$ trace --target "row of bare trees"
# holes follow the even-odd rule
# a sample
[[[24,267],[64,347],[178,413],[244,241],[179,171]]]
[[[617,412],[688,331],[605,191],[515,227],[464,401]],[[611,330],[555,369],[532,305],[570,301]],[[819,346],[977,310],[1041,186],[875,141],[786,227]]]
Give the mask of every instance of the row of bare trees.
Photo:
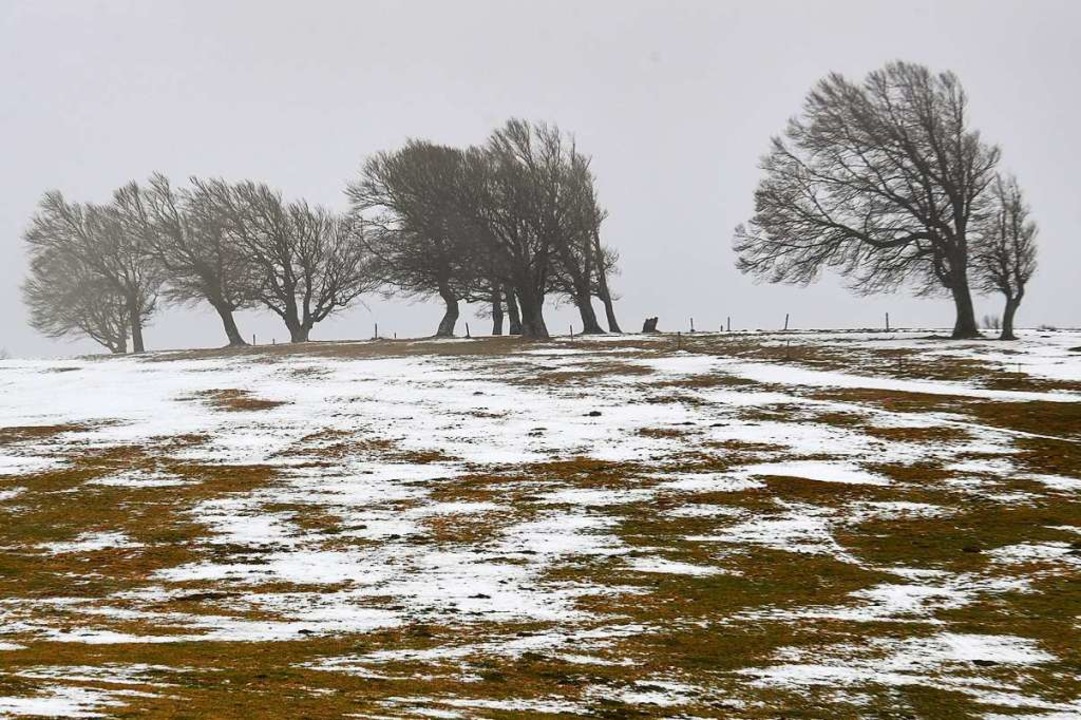
[[[956,304],[955,338],[979,337],[971,291],[1001,292],[1006,298],[1001,337],[1013,339],[1013,318],[1035,269],[1036,228],[1016,179],[999,173],[1000,150],[969,126],[968,99],[956,75],[948,72],[936,74],[919,65],[895,61],[856,84],[835,73],[820,81],[807,97],[801,114],[789,121],[784,137],[775,137],[761,166],[765,174],[756,191],[754,219],[736,229],[734,245],[739,269],[771,282],[808,284],[828,268],[843,274],[858,293],[873,293],[912,284],[920,294],[947,293]]]
[[[504,315],[510,316],[509,332],[535,338],[548,337],[542,306],[550,295],[571,300],[581,313],[585,332],[602,332],[590,301],[596,296],[604,304],[609,330],[619,332],[607,279],[615,270],[616,253],[600,243],[600,226],[606,214],[598,205],[589,161],[558,128],[513,120],[492,134],[487,146],[459,149],[412,140],[398,151],[376,155],[365,164],[360,178],[347,189],[353,208],[341,215],[303,201],[287,201],[267,184],[192,178],[189,187],[176,188],[162,175],[117,189],[108,205],[71,202],[55,191],[45,194],[25,236],[31,269],[23,288],[33,327],[52,337],[90,337],[114,353],[144,350],[143,327],[163,302],[185,305],[209,303],[220,317],[230,346],[246,344],[233,316],[238,310],[261,307],[281,317],[294,343],[307,341],[314,325],[368,293],[441,298],[447,308],[436,334],[453,335],[461,301],[490,303],[494,333],[502,334]]]
[[[592,305],[593,297],[603,302],[609,331],[620,332],[607,279],[615,270],[617,254],[600,243],[600,228],[606,213],[598,204],[590,161],[556,127],[513,120],[493,133],[485,146],[462,149],[413,140],[397,151],[378,154],[367,161],[360,179],[347,188],[354,214],[366,220],[365,238],[382,285],[406,296],[440,298],[446,309],[436,335],[452,335],[462,301],[490,303],[494,334],[502,334],[504,315],[510,315],[509,331],[540,339],[549,336],[543,315],[544,300],[550,293],[570,300],[580,313],[584,333],[603,333]]]
[[[133,182],[115,191],[111,204],[99,205],[68,202],[57,192],[46,193],[25,237],[29,247],[30,276],[23,287],[33,326],[51,337],[87,336],[116,353],[127,352],[129,337],[133,352],[144,351],[143,326],[163,300],[181,304],[209,303],[221,317],[230,346],[245,344],[232,315],[240,309],[262,306],[281,316],[294,342],[306,341],[313,325],[374,287],[356,221],[301,202],[285,202],[279,194],[261,183],[192,180],[191,188],[177,189],[164,177],[156,174],[145,186]]]

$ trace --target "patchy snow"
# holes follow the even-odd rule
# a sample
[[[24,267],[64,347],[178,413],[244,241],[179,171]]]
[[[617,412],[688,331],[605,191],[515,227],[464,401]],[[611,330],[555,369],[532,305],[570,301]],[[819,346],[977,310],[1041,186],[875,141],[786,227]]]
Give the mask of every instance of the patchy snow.
[[[115,693],[93,688],[62,685],[50,685],[46,691],[27,697],[0,697],[0,716],[22,716],[68,718],[94,718],[103,716],[102,709],[109,707],[121,707],[124,703],[114,698]]]
[[[932,504],[906,501],[861,501],[850,504],[848,515],[845,521],[850,524],[858,524],[871,520],[890,520],[943,517],[951,515],[954,511],[948,508]]]
[[[632,706],[645,706],[674,707],[687,704],[694,698],[703,694],[701,690],[689,685],[668,680],[651,680],[637,682],[630,686],[619,688],[596,688],[591,691],[590,696],[611,700],[615,700]]]
[[[745,514],[745,511],[737,507],[709,504],[697,504],[693,505],[684,505],[664,511],[668,516],[689,518],[702,517],[737,517]]]
[[[17,497],[27,490],[22,487],[16,487],[0,491],[0,502],[6,502]]]
[[[195,482],[174,475],[162,473],[155,473],[139,470],[124,472],[90,480],[88,484],[115,487],[142,488],[176,487],[195,484]]]
[[[986,577],[969,574],[953,574],[948,572],[907,568],[882,568],[907,579],[909,583],[882,583],[849,593],[850,602],[835,606],[806,606],[798,609],[753,611],[744,613],[740,617],[757,620],[768,619],[790,621],[828,619],[852,622],[893,622],[943,624],[936,616],[941,611],[963,607],[977,601],[981,596],[1009,592],[1031,592],[1026,579]]]
[[[831,510],[804,503],[777,501],[778,511],[769,515],[755,518],[733,525],[716,535],[687,537],[687,541],[698,542],[723,543],[733,545],[756,545],[799,554],[819,554],[828,555],[840,561],[855,563],[860,562],[839,545],[832,535],[833,514]]]
[[[589,506],[605,506],[639,502],[650,499],[655,495],[654,491],[649,489],[603,490],[583,488],[570,488],[546,494],[543,501],[547,504],[565,504]]]
[[[1081,478],[1041,474],[1025,474],[1020,477],[1040,483],[1051,489],[1064,492],[1081,492]]]
[[[741,467],[739,471],[741,475],[752,477],[775,476],[794,477],[822,482],[864,485],[890,485],[889,479],[877,474],[866,471],[853,464],[828,461],[789,461],[776,463],[765,463]]]
[[[948,464],[945,469],[951,472],[973,474],[991,474],[1000,475],[1014,472],[1015,468],[1013,462],[1006,458],[995,458],[991,459],[969,459]]]
[[[780,651],[769,664],[740,671],[746,684],[855,692],[862,683],[933,684],[991,698],[976,664],[1029,668],[1055,659],[1029,638],[950,632],[946,612],[1003,593],[1036,592],[1027,573],[1073,571],[1081,566],[1075,544],[1032,540],[985,551],[988,572],[956,573],[933,567],[876,567],[840,541],[873,520],[901,522],[957,514],[970,500],[1007,506],[1081,491],[1081,478],[1026,473],[1008,431],[987,427],[961,413],[912,413],[808,397],[805,387],[863,388],[990,400],[1078,402],[1079,394],[997,391],[962,382],[923,382],[872,375],[866,366],[843,372],[669,350],[670,338],[651,338],[648,351],[612,346],[618,337],[530,347],[498,357],[411,355],[349,358],[251,355],[190,360],[184,355],[54,362],[7,361],[0,377],[0,427],[83,424],[87,428],[0,446],[0,475],[15,476],[0,492],[0,502],[30,502],[39,490],[18,477],[61,466],[84,453],[131,444],[188,464],[265,466],[274,477],[251,490],[204,493],[178,512],[207,530],[196,556],[151,574],[142,585],[100,597],[4,598],[0,605],[0,651],[14,651],[40,640],[83,644],[300,641],[309,636],[344,636],[427,623],[469,631],[423,648],[387,649],[322,659],[310,667],[366,677],[395,677],[392,662],[448,664],[468,688],[476,658],[518,658],[536,652],[584,666],[629,667],[642,661],[608,652],[620,638],[667,631],[606,610],[607,597],[627,602],[673,580],[638,575],[701,577],[741,573],[729,559],[752,557],[760,548],[826,556],[876,575],[866,586],[809,604],[754,607],[725,617],[676,618],[679,623],[889,623],[895,634],[859,645]],[[0,713],[88,717],[114,706],[120,695],[71,683],[157,683],[134,666],[23,670],[43,690],[23,698],[0,698]],[[591,707],[561,698],[480,698],[464,690],[456,697],[403,697],[391,710],[433,717],[471,717],[483,711],[585,713]],[[678,708],[709,693],[702,687],[661,679],[585,687],[583,698]],[[1023,371],[1034,376],[1079,381],[1081,334],[1058,334],[1046,342],[1029,337],[1019,346]],[[792,342],[872,343],[976,359],[1008,368],[1012,356],[993,343],[935,345],[910,336],[853,334],[843,338],[793,334]],[[162,489],[203,483],[165,470],[113,469],[87,483],[130,492],[131,502]],[[868,467],[919,463],[954,474],[933,484],[934,503],[896,499],[918,483],[893,482]],[[71,541],[20,547],[62,554],[145,549],[125,533],[94,528]],[[685,524],[672,547],[646,546],[628,534],[627,519],[653,509],[657,521]],[[200,394],[233,389],[283,404],[263,410],[223,411]],[[907,427],[961,430],[950,442],[886,440],[868,429]],[[157,605],[210,588],[213,595],[199,613],[164,612]],[[769,486],[771,475],[835,484],[792,496]],[[1004,685],[999,696],[1016,705],[1063,714],[1069,703],[1045,704]],[[616,482],[593,483],[589,462],[622,463]],[[552,461],[584,461],[579,476],[544,469]],[[1015,478],[1032,480],[1024,494],[1005,484]],[[613,568],[626,574],[625,585],[605,579]],[[589,382],[564,381],[581,370]],[[841,413],[852,423],[824,419]],[[544,382],[549,369],[564,377]],[[618,362],[629,371],[607,373]]]
[[[58,679],[73,682],[77,681],[98,682],[113,684],[129,684],[152,685],[162,687],[170,684],[161,682],[158,678],[174,673],[186,672],[190,669],[161,665],[107,663],[99,666],[86,665],[76,666],[53,665],[24,668],[14,673],[17,677],[37,679]]]
[[[1065,542],[1048,542],[1044,543],[1025,543],[992,549],[989,553],[996,563],[1022,563],[1058,561],[1081,567],[1081,553],[1077,553],[1077,548]]]
[[[755,678],[754,684],[763,687],[843,686],[873,684],[892,685],[921,685],[981,693],[985,686],[980,682],[941,678],[942,674],[953,668],[968,668],[973,663],[1001,665],[1035,665],[1052,661],[1054,657],[1037,646],[1033,641],[1018,637],[941,632],[932,636],[909,638],[899,640],[876,638],[866,641],[862,647],[804,648],[782,649],[776,653],[781,662],[776,665],[740,670],[740,674]],[[833,662],[826,662],[825,658],[833,656]]]
[[[686,473],[688,474],[677,475],[675,479],[661,483],[658,487],[663,490],[690,493],[733,492],[756,489],[765,487],[765,483],[758,481],[712,473]]]
[[[92,532],[83,534],[69,542],[43,543],[37,547],[53,554],[72,553],[83,553],[116,548],[139,548],[141,544],[133,542],[128,536],[121,532]]]
[[[1029,401],[1076,402],[1081,401],[1081,395],[1075,393],[1057,392],[1042,393],[1017,391],[994,390],[978,387],[970,383],[886,378],[850,373],[809,369],[788,364],[775,364],[760,362],[735,361],[724,366],[725,372],[763,384],[800,385],[813,387],[855,389],[869,389],[905,393],[937,395],[1007,401]]]
[[[438,701],[450,707],[485,709],[524,713],[559,714],[564,713],[581,714],[584,709],[581,704],[560,700],[495,700],[472,698],[446,698]]]
[[[692,564],[683,562],[673,561],[658,557],[634,557],[628,559],[627,566],[631,569],[638,572],[695,576],[705,576],[718,574],[724,572],[722,568]]]

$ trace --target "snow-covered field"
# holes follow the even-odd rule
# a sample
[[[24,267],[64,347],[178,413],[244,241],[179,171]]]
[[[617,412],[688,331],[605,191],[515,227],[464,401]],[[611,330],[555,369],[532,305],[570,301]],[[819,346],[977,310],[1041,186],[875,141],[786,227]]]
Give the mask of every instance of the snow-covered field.
[[[510,339],[329,344],[228,353],[156,353],[145,357],[0,363],[0,717],[149,715],[167,717],[886,717],[1073,718],[1081,710],[1081,332],[1029,332],[1017,343],[942,341],[911,333],[797,333],[597,338],[529,345]]]

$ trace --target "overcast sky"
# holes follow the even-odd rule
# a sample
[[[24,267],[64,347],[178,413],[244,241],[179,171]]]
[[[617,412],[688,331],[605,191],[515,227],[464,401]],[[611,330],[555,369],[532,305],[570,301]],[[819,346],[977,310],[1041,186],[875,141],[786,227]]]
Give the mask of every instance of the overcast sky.
[[[0,346],[15,356],[65,355],[98,350],[94,343],[50,341],[28,328],[18,289],[26,271],[21,236],[43,191],[56,187],[72,200],[105,202],[114,187],[160,170],[179,182],[192,175],[267,181],[286,195],[345,209],[344,187],[370,153],[399,146],[409,136],[460,145],[478,143],[509,116],[553,122],[573,134],[594,163],[601,200],[610,213],[602,237],[622,254],[617,310],[626,329],[639,329],[645,315],[659,315],[661,329],[717,328],[730,314],[734,328],[777,327],[790,312],[794,327],[878,326],[887,310],[896,325],[953,326],[950,300],[916,300],[902,294],[857,298],[832,277],[808,288],[758,285],[734,270],[731,230],[750,216],[759,158],[815,81],[832,70],[859,77],[894,58],[956,71],[970,94],[973,123],[1004,149],[1004,165],[1019,175],[1041,227],[1039,271],[1018,315],[1019,325],[1081,326],[1081,224],[1079,98],[1081,2],[1061,1],[701,1],[364,2],[0,0],[0,163]],[[422,335],[434,333],[439,307],[370,298],[367,304],[316,326],[312,339],[368,338],[376,320],[385,334]],[[148,349],[225,344],[220,324],[211,312],[165,308],[147,331]],[[266,313],[243,313],[240,330],[263,341],[288,337],[279,320]],[[564,334],[576,314],[567,308],[548,309],[550,331]],[[999,297],[981,299],[977,313],[1002,312]],[[474,333],[490,324],[463,312]]]

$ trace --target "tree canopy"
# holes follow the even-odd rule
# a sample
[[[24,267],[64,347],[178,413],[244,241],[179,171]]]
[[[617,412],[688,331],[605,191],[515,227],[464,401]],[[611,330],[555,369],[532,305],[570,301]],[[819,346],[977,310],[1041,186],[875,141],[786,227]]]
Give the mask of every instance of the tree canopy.
[[[969,125],[968,99],[957,77],[951,72],[934,73],[920,65],[895,61],[855,84],[836,72],[819,82],[807,97],[800,115],[791,119],[783,137],[775,137],[761,165],[764,175],[755,193],[755,213],[749,224],[737,228],[734,245],[739,269],[772,282],[806,283],[818,278],[824,267],[842,272],[858,292],[871,293],[912,283],[920,293],[949,292],[956,305],[955,337],[978,336],[968,277],[970,235],[976,211],[995,180],[1000,151]]]

